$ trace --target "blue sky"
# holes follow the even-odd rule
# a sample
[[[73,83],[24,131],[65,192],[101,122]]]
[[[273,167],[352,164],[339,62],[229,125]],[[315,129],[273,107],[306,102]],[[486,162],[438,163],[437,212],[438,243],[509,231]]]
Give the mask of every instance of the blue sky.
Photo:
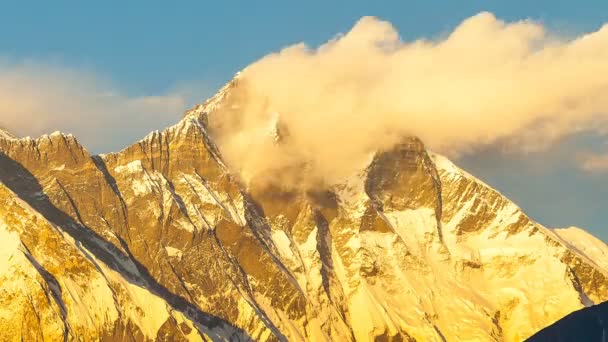
[[[0,12],[0,71],[21,66],[28,73],[27,81],[36,80],[43,88],[53,88],[65,74],[77,75],[67,80],[87,78],[78,88],[106,91],[114,96],[103,107],[86,112],[95,99],[74,108],[82,110],[82,117],[48,122],[57,125],[57,129],[79,132],[83,141],[96,132],[82,128],[83,124],[103,121],[106,126],[119,125],[129,113],[112,117],[108,112],[125,104],[151,114],[133,119],[129,129],[118,130],[110,139],[88,145],[95,152],[114,150],[126,145],[152,129],[158,129],[176,121],[182,109],[209,96],[236,72],[266,54],[300,41],[317,46],[341,32],[346,32],[361,16],[372,15],[390,21],[399,31],[404,40],[440,36],[448,32],[464,19],[482,11],[489,11],[505,21],[531,18],[566,36],[595,30],[608,21],[608,4],[605,0],[569,1],[558,0],[486,1],[309,1],[303,2],[267,1],[181,1],[172,3],[157,1],[114,1],[92,2],[62,1],[5,1]],[[457,163],[494,186],[521,206],[531,217],[548,226],[579,225],[608,242],[608,173],[586,172],[577,166],[577,154],[588,150],[600,153],[607,150],[604,140],[596,136],[580,136],[567,139],[547,151],[527,154],[504,153],[500,147],[495,146],[460,159]],[[19,133],[30,133],[24,124],[13,129]],[[69,84],[66,91],[58,93],[60,97],[73,91]],[[24,122],[35,119],[21,115]],[[39,130],[50,129],[42,124]]]
[[[0,16],[0,42],[1,54],[6,57],[46,60],[95,70],[123,85],[131,91],[146,93],[163,91],[176,83],[190,80],[207,82],[212,89],[218,87],[234,73],[269,52],[301,40],[315,45],[324,42],[339,32],[345,32],[363,15],[374,15],[389,21],[398,28],[404,39],[431,36],[447,32],[464,19],[482,11],[489,11],[507,21],[531,17],[561,31],[581,32],[595,29],[608,20],[608,2],[601,0],[591,0],[576,2],[562,0],[466,1],[376,1],[302,1],[296,2],[274,1],[182,1],[175,3],[156,1],[120,1],[84,2],[59,0],[50,2],[5,1]]]

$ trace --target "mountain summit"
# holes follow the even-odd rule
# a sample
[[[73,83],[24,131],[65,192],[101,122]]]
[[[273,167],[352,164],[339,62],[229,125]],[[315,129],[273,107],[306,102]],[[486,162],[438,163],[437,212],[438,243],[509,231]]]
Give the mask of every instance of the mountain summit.
[[[548,229],[531,220],[514,203],[442,156],[428,151],[418,138],[408,138],[390,150],[376,153],[368,165],[335,186],[304,191],[248,188],[230,171],[209,131],[210,122],[238,81],[232,81],[210,100],[188,112],[176,125],[151,135],[117,153],[91,156],[75,137],[58,133],[36,139],[0,137],[0,322],[0,340],[213,341],[521,341],[573,311],[608,300],[608,259],[605,245],[579,232]]]

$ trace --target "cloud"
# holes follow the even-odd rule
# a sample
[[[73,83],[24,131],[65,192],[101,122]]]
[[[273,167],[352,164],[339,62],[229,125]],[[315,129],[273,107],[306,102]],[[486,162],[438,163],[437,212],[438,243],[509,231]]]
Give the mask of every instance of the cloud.
[[[189,103],[192,93],[186,92],[184,87],[175,88],[165,94],[149,96],[133,96],[96,74],[88,71],[49,64],[43,64],[30,61],[19,63],[0,61],[0,127],[4,127],[18,136],[37,136],[57,130],[74,134],[91,152],[107,152],[121,148],[155,129],[159,129],[176,122]]]
[[[608,153],[599,154],[593,153],[585,153],[581,155],[582,162],[580,163],[582,169],[588,172],[595,173],[603,173],[608,172]]]
[[[443,39],[402,42],[396,29],[388,22],[365,16],[349,31],[316,48],[296,44],[258,60],[243,71],[238,85],[223,110],[209,118],[213,132],[228,163],[240,172],[244,180],[301,184],[312,182],[332,183],[351,173],[375,151],[389,148],[408,135],[419,136],[430,149],[453,156],[468,152],[485,145],[507,140],[522,150],[538,150],[566,135],[586,130],[606,130],[608,122],[608,27],[570,39],[562,39],[548,32],[541,24],[528,20],[506,23],[487,13],[481,13],[464,21]],[[279,145],[270,131],[277,125],[284,138]]]

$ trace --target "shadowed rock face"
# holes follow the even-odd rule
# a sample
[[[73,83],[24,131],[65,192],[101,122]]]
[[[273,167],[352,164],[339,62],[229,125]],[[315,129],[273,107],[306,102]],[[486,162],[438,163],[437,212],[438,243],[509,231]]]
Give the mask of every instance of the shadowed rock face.
[[[180,340],[312,340],[440,341],[445,340],[521,340],[576,309],[607,300],[606,270],[549,230],[532,221],[511,202],[442,157],[428,152],[420,140],[410,137],[394,148],[377,154],[353,176],[330,188],[286,191],[270,187],[260,189],[244,187],[222,162],[221,153],[207,132],[208,122],[222,113],[222,104],[238,84],[233,81],[207,102],[187,113],[179,123],[114,154],[91,156],[73,137],[57,134],[36,139],[17,139],[5,133],[0,138],[0,256],[7,261],[0,265],[0,308],[0,333],[0,340],[105,340],[109,341]]]
[[[586,341],[606,341],[608,338],[608,302],[577,311],[563,318],[557,322],[535,334],[526,341],[530,342],[561,341],[567,342]]]

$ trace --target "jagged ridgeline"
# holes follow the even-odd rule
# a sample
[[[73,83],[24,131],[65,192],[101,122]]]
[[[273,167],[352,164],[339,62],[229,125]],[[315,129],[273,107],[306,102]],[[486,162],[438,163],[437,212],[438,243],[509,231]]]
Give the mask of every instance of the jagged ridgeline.
[[[209,132],[210,121],[239,82],[232,81],[212,99],[190,111],[174,126],[151,134],[120,152],[92,157],[72,136],[58,133],[34,139],[0,135],[0,341],[53,341],[57,340],[112,341],[240,341],[251,340],[262,341],[521,341],[573,311],[608,300],[608,247],[579,229],[551,230],[531,221],[514,203],[441,156],[427,151],[420,139],[408,138],[391,150],[377,153],[366,165],[339,184],[328,188],[288,191],[272,188],[257,190],[244,186],[228,168]]]

